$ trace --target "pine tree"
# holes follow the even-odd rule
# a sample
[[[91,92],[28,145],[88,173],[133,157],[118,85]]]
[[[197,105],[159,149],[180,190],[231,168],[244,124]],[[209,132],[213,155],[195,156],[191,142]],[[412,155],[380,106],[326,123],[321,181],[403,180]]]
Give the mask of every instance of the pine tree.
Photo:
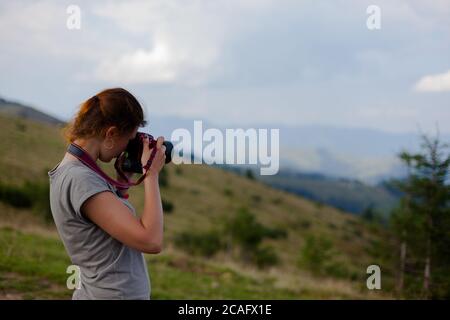
[[[448,184],[448,178],[450,162],[450,155],[446,153],[447,145],[441,143],[438,136],[432,140],[424,135],[421,151],[417,153],[402,152],[399,156],[401,160],[407,167],[409,173],[407,179],[399,184],[404,195],[399,208],[395,211],[392,217],[393,226],[400,243],[400,256],[399,289],[403,288],[408,262],[412,265],[412,274],[417,266],[422,266],[422,292],[424,298],[437,298],[450,297],[450,260],[449,256],[450,234],[450,188]]]

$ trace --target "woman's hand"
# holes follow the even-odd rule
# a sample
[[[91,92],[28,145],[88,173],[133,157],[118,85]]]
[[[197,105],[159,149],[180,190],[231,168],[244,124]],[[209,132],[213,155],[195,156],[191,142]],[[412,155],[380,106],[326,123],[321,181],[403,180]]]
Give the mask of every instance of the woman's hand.
[[[164,165],[166,156],[165,155],[166,147],[163,145],[164,139],[161,135],[157,140],[156,147],[156,153],[151,165],[147,172],[143,168],[143,174],[152,175],[157,176]],[[142,167],[146,165],[150,157],[153,150],[149,148],[149,138],[146,136],[143,141],[143,150],[141,160]]]

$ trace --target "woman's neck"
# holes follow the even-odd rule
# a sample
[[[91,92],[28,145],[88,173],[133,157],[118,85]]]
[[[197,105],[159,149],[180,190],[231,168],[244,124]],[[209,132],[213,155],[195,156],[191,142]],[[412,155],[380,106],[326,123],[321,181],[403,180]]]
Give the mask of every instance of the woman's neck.
[[[99,157],[100,147],[99,143],[94,139],[77,139],[73,142],[78,145],[84,149],[94,161],[97,161],[98,157]]]

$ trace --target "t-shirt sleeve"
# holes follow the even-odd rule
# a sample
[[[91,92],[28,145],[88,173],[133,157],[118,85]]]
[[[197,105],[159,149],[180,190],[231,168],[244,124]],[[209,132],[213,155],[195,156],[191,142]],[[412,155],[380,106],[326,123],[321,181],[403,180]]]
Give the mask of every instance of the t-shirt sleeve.
[[[84,202],[96,194],[101,192],[108,191],[112,191],[107,182],[102,178],[88,168],[77,168],[71,172],[70,199],[76,216],[82,219],[86,219],[81,213],[81,208]]]

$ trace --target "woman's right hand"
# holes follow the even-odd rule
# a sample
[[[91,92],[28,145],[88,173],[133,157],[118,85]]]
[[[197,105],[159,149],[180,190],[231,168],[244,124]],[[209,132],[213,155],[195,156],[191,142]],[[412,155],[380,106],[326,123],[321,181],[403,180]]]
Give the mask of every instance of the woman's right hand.
[[[150,167],[146,173],[144,168],[143,170],[143,174],[150,175],[158,175],[165,163],[166,156],[165,155],[166,147],[163,145],[164,139],[161,135],[157,140],[156,147],[157,151]],[[143,141],[143,150],[141,160],[142,167],[146,165],[150,157],[153,150],[149,148],[149,138],[146,136]]]

